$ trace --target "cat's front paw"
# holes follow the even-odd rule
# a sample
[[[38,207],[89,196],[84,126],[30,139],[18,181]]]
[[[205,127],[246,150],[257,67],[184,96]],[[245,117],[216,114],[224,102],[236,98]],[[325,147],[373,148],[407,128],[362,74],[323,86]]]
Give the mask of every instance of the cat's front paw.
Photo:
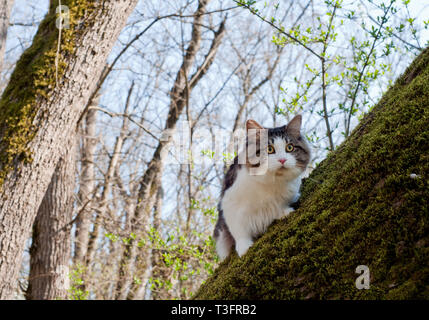
[[[244,239],[238,239],[236,242],[236,250],[239,256],[242,257],[252,245],[253,243],[253,241],[252,240],[243,238]]]
[[[283,209],[282,215],[281,215],[280,219],[287,217],[291,214],[290,213],[294,211],[294,209],[290,207],[286,207],[288,208]]]

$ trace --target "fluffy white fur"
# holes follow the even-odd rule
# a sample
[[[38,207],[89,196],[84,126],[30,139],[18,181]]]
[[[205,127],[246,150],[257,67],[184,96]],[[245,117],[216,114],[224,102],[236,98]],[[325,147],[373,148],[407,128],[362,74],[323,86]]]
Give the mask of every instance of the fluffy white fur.
[[[222,200],[221,205],[227,225],[236,243],[236,251],[241,257],[253,243],[253,238],[266,231],[266,229],[275,219],[279,219],[288,215],[294,210],[288,206],[297,197],[301,181],[300,177],[302,170],[296,166],[296,161],[294,157],[285,151],[286,145],[283,139],[279,138],[274,140],[275,153],[268,155],[267,170],[265,174],[259,175],[252,175],[246,166],[243,166],[238,170],[236,179],[232,186],[226,190]],[[217,244],[217,252],[220,258],[224,259],[229,253],[230,248],[221,241]],[[279,160],[282,159],[286,160],[283,165]]]

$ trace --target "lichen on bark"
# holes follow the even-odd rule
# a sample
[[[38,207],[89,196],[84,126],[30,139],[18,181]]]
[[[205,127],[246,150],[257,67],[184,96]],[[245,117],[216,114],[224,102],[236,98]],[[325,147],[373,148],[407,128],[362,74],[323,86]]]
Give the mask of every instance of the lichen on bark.
[[[0,100],[0,190],[7,175],[14,169],[17,162],[29,163],[32,159],[31,153],[28,149],[28,144],[34,137],[38,128],[34,125],[33,121],[38,111],[38,106],[42,100],[46,100],[56,89],[57,73],[60,85],[67,66],[64,58],[73,54],[76,46],[76,38],[80,31],[86,29],[83,27],[91,22],[91,15],[96,5],[96,1],[78,0],[64,0],[60,2],[69,8],[69,25],[61,31],[61,44],[58,56],[58,63],[56,63],[59,30],[56,25],[59,16],[56,12],[58,1],[51,1],[49,11],[39,27],[30,48],[26,50],[18,61],[10,80]]]
[[[429,196],[428,180],[429,162],[429,49],[425,49],[406,71],[384,95],[380,101],[363,119],[346,141],[323,161],[303,183],[299,209],[286,219],[274,223],[263,236],[258,239],[246,255],[241,258],[234,254],[226,259],[195,295],[197,299],[429,299],[429,213],[427,200]],[[360,265],[367,265],[370,271],[370,289],[358,290],[355,285],[356,269]]]

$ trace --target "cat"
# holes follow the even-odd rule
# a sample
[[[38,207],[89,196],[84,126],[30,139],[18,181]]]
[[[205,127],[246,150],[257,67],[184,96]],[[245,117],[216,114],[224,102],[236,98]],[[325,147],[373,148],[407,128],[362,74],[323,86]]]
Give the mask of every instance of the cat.
[[[225,175],[218,210],[219,214],[214,233],[214,237],[216,244],[216,250],[220,260],[224,260],[229,254],[234,246],[239,256],[243,256],[252,245],[255,238],[264,233],[269,225],[275,220],[288,216],[293,210],[289,205],[298,199],[302,173],[306,170],[310,157],[310,149],[300,132],[302,119],[301,115],[297,115],[285,126],[273,128],[264,128],[253,120],[246,120],[246,130],[247,134],[245,150],[245,161],[239,161],[241,155],[237,155]],[[260,163],[253,163],[249,145],[253,145],[255,151],[253,155],[260,156]],[[253,168],[265,168],[264,174],[252,173]],[[254,143],[250,142],[250,132],[256,132]],[[262,144],[262,132],[267,137]]]

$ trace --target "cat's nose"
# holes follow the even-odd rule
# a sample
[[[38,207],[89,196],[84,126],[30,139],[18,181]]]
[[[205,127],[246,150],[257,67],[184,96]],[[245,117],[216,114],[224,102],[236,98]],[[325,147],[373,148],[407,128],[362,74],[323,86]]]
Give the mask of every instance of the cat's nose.
[[[283,165],[286,161],[286,159],[282,158],[284,159],[279,159],[278,161]]]

